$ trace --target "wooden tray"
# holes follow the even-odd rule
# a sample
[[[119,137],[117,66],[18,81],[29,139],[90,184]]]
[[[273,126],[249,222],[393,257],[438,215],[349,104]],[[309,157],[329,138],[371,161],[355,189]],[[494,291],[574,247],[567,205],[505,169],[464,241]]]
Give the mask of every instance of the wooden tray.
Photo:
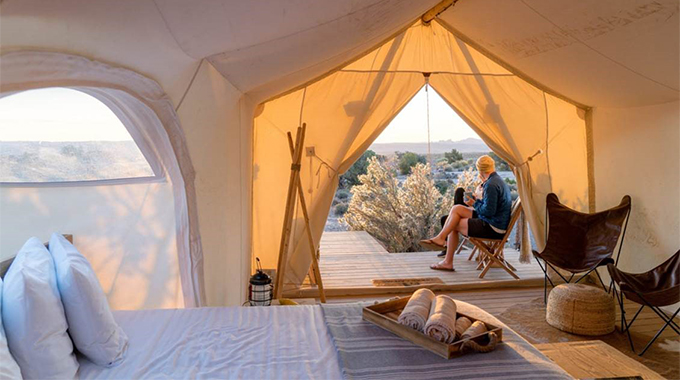
[[[449,359],[455,356],[459,356],[463,353],[462,348],[464,343],[469,340],[473,340],[481,344],[486,344],[489,338],[488,334],[493,331],[497,336],[499,344],[502,340],[502,328],[496,326],[484,321],[488,331],[484,333],[468,338],[459,340],[449,344],[443,343],[426,335],[419,331],[400,324],[397,320],[411,296],[407,296],[398,299],[385,302],[363,308],[363,319],[391,332],[400,337],[410,341],[444,358]],[[474,323],[477,319],[461,313],[457,313],[457,317],[467,317]]]

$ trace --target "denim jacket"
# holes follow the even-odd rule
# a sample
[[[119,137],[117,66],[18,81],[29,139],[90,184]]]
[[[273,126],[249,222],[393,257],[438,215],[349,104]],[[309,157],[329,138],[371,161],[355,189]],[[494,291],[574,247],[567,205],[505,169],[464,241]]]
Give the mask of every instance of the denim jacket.
[[[506,230],[509,224],[511,216],[512,201],[509,187],[497,173],[494,171],[483,185],[483,199],[475,201],[473,207],[477,213],[480,219],[488,223],[497,229]]]

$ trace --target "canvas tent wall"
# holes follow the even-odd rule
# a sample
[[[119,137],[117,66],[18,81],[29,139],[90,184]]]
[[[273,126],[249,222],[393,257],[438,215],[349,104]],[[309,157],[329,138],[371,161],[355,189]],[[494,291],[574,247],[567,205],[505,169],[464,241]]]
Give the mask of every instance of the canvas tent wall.
[[[133,71],[158,83],[177,114],[195,172],[198,226],[203,250],[206,305],[240,304],[244,299],[253,254],[251,227],[256,219],[251,202],[253,168],[253,118],[258,104],[311,81],[355,59],[409,26],[438,1],[387,0],[316,2],[277,0],[254,2],[220,1],[121,1],[117,2],[6,0],[0,4],[0,48],[3,54],[14,51],[50,51],[74,55]],[[634,196],[631,224],[620,264],[624,270],[643,271],[662,261],[680,246],[679,222],[680,200],[667,194],[680,186],[678,99],[679,36],[678,2],[674,0],[590,0],[586,1],[496,0],[460,1],[439,16],[439,21],[474,50],[497,58],[502,67],[543,89],[549,89],[592,109],[585,117],[592,121],[594,191],[597,210],[615,204],[625,192]],[[0,219],[15,217],[16,212],[2,207]],[[0,242],[0,255],[12,255],[3,238]],[[13,73],[0,70],[0,85]],[[270,231],[270,239],[278,241],[280,231]],[[645,151],[630,155],[638,146]],[[631,166],[636,169],[633,176],[627,171]],[[12,201],[0,192],[3,201]]]

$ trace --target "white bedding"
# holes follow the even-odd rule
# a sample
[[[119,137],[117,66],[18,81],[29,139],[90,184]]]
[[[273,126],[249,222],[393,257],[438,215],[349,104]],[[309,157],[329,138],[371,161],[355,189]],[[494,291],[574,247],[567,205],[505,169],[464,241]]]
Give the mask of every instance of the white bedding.
[[[239,307],[129,311],[114,311],[114,317],[130,339],[126,361],[116,367],[108,368],[97,366],[80,356],[80,379],[114,379],[169,378],[175,379],[196,378],[281,379],[340,379],[341,375],[336,351],[326,328],[320,307],[315,306]]]

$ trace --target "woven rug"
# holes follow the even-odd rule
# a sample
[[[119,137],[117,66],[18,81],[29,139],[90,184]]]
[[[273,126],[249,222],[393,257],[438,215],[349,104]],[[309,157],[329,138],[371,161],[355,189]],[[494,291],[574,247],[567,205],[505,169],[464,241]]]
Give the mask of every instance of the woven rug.
[[[372,279],[373,286],[380,287],[407,286],[416,286],[432,284],[445,284],[440,278],[436,277],[425,277],[423,278],[401,278],[379,279]]]
[[[677,364],[680,360],[680,352],[675,351],[678,340],[664,339],[660,338],[641,358],[631,351],[626,334],[618,333],[618,319],[617,323],[617,329],[612,333],[606,335],[590,337],[580,336],[567,333],[550,326],[545,320],[546,310],[542,296],[528,302],[512,306],[496,317],[532,343],[542,343],[580,341],[596,339],[606,343],[665,377],[669,379],[680,379],[680,371]],[[633,343],[638,350],[645,346],[650,337],[634,337]],[[660,318],[658,328],[663,324]]]

